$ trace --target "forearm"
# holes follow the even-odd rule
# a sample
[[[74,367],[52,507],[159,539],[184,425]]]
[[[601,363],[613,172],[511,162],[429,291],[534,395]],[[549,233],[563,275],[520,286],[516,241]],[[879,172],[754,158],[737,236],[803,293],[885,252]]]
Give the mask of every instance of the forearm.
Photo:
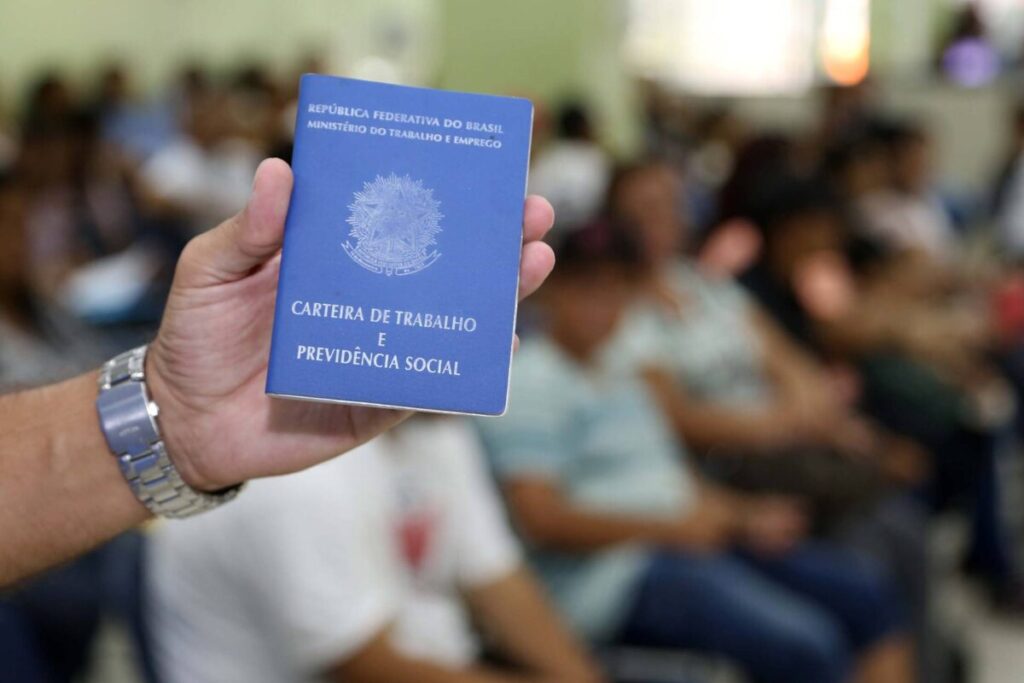
[[[0,585],[5,585],[92,548],[146,519],[148,512],[136,499],[124,481],[101,433],[94,403],[97,393],[95,373],[89,373],[61,383],[0,398],[0,522]]]
[[[564,508],[543,520],[521,524],[527,536],[537,544],[567,552],[577,552],[584,553],[632,542],[657,544],[666,543],[678,533],[679,523],[675,520],[656,519],[590,510],[575,506]]]
[[[415,681],[419,683],[540,683],[541,679],[510,674],[479,666],[461,668],[435,663],[427,660],[406,656],[393,648],[388,632],[381,632],[363,649],[347,660],[338,664],[331,672],[331,680],[347,683],[390,683],[394,681]]]
[[[549,482],[539,479],[524,478],[507,482],[505,490],[511,511],[522,533],[536,544],[565,552],[586,553],[630,543],[699,549],[718,546],[733,533],[734,512],[714,504],[716,498],[702,496],[699,502],[689,513],[676,517],[650,517],[597,510],[578,505]]]
[[[822,380],[818,367],[810,356],[797,346],[777,324],[758,310],[753,310],[750,315],[750,324],[755,333],[760,346],[762,367],[767,375],[774,383],[780,396],[785,400],[800,400]]]
[[[856,358],[877,351],[897,351],[905,348],[908,335],[913,326],[907,313],[896,310],[877,296],[866,298],[851,310],[848,314],[820,322],[820,331],[824,342],[837,352]]]
[[[739,451],[750,454],[782,448],[792,443],[791,436],[784,427],[787,417],[769,408],[758,410],[737,410],[708,405],[704,406],[691,406],[689,410],[676,411],[671,417],[673,426],[685,443],[711,454],[718,452]]]
[[[552,680],[578,682],[590,682],[600,680],[596,668],[591,664],[582,645],[564,624],[545,598],[541,589],[528,570],[522,567],[503,578],[469,590],[466,597],[476,621],[508,659],[524,669]]]
[[[770,407],[756,410],[740,410],[718,406],[707,402],[690,399],[671,377],[660,371],[648,371],[644,376],[648,385],[674,430],[685,443],[695,449],[722,449],[752,452],[784,446],[791,435],[785,427],[783,416]]]
[[[538,680],[478,667],[466,669],[457,669],[423,660],[403,659],[392,660],[387,667],[374,671],[366,671],[356,675],[347,672],[334,678],[337,681],[347,683],[391,683],[395,681],[415,681],[419,683],[532,683]]]

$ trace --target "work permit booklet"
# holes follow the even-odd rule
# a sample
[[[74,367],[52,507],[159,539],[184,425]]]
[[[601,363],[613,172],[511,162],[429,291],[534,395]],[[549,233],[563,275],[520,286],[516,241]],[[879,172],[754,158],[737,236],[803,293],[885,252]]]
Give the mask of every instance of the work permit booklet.
[[[308,74],[301,81],[292,167],[295,181],[285,233],[266,389],[273,396],[444,412],[495,415],[505,412],[516,315],[523,214],[533,110],[529,100],[409,87]]]

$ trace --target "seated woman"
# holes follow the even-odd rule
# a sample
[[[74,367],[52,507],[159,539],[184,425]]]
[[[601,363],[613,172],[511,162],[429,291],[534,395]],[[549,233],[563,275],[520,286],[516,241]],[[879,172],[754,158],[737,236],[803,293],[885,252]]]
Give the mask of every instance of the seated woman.
[[[597,226],[572,234],[560,250],[559,265],[541,297],[548,333],[525,340],[514,366],[510,409],[505,418],[478,422],[514,518],[527,542],[540,575],[572,624],[592,639],[653,647],[686,648],[723,655],[737,662],[754,681],[765,683],[871,682],[899,683],[912,681],[913,658],[900,613],[900,600],[884,572],[871,562],[831,546],[805,540],[807,518],[798,502],[787,498],[743,494],[702,484],[642,382],[607,371],[600,361],[601,348],[618,331],[620,318],[636,290],[629,245]]]
[[[611,368],[630,373],[642,373],[654,389],[681,438],[698,452],[720,457],[726,454],[836,453],[879,458],[878,465],[898,478],[911,479],[921,475],[913,446],[877,429],[853,409],[850,388],[794,343],[730,278],[682,255],[687,225],[678,209],[682,183],[671,168],[654,161],[620,169],[609,193],[609,212],[615,223],[635,235],[643,251],[643,297],[633,306],[621,331],[603,353],[603,361]]]
[[[608,210],[614,221],[639,239],[644,258],[643,295],[631,308],[620,332],[603,353],[603,363],[621,373],[644,376],[681,440],[694,450],[705,470],[717,479],[745,490],[797,494],[812,504],[817,532],[887,565],[909,602],[913,630],[922,660],[941,648],[929,619],[929,573],[923,505],[906,494],[906,484],[917,485],[927,475],[927,454],[914,442],[879,427],[856,409],[856,378],[828,367],[799,346],[732,278],[757,258],[763,239],[754,226],[739,220],[715,232],[701,244],[698,257],[686,256],[688,224],[681,209],[682,179],[668,166],[650,160],[620,169],[610,190]]]
[[[861,386],[860,407],[886,428],[915,440],[928,450],[933,471],[924,488],[935,507],[966,503],[972,514],[973,532],[968,564],[980,573],[1002,604],[1020,604],[1019,580],[1008,535],[999,512],[999,492],[994,471],[998,436],[1007,429],[1013,415],[1014,401],[1002,378],[988,362],[973,316],[966,320],[959,311],[892,294],[877,270],[885,267],[885,253],[870,243],[849,238],[841,208],[827,188],[816,182],[781,178],[753,213],[764,238],[764,254],[743,278],[752,292],[809,350],[854,370]]]
[[[924,648],[927,617],[928,579],[922,506],[900,492],[906,482],[916,483],[923,476],[927,457],[914,443],[882,430],[854,409],[850,383],[804,351],[728,276],[756,256],[757,240],[714,237],[704,245],[699,262],[682,255],[687,224],[678,209],[682,182],[671,168],[653,161],[621,168],[609,193],[609,211],[615,221],[638,239],[644,260],[640,297],[632,306],[620,331],[601,353],[605,366],[622,374],[644,376],[681,440],[695,450],[706,470],[720,480],[747,490],[793,493],[812,502],[819,530],[888,565],[910,600],[917,638]]]

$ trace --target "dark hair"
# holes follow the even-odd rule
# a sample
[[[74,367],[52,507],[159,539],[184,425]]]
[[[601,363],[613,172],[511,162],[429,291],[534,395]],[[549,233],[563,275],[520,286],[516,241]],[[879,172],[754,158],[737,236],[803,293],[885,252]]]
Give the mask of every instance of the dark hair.
[[[923,126],[915,121],[896,119],[876,119],[868,125],[866,133],[868,135],[891,152],[896,152],[911,143],[918,143],[927,140],[927,134]]]
[[[787,221],[810,214],[826,213],[831,214],[842,220],[844,215],[843,206],[829,185],[818,179],[783,176],[763,185],[750,211],[750,217],[769,241]]]
[[[661,169],[665,168],[675,170],[669,161],[655,156],[650,156],[641,159],[620,163],[613,168],[605,192],[605,202],[604,211],[609,218],[618,225],[621,221],[618,210],[617,199],[624,185],[637,176],[653,169]]]
[[[821,164],[821,169],[830,180],[837,181],[854,164],[872,155],[882,154],[886,152],[886,144],[867,127],[859,127],[841,136],[826,148]]]
[[[558,113],[558,135],[564,139],[585,140],[590,138],[593,132],[590,115],[586,106],[580,102],[570,102],[563,106]]]
[[[603,218],[587,224],[564,237],[556,250],[555,276],[588,273],[605,266],[617,266],[631,271],[640,267],[642,263],[641,252],[637,244],[628,233],[609,220]]]
[[[717,222],[739,217],[752,218],[751,214],[760,198],[760,189],[765,182],[784,174],[790,174],[793,170],[792,160],[794,144],[791,138],[785,134],[770,132],[762,135],[750,141],[739,151],[731,175],[718,193],[718,209]]]
[[[68,120],[72,112],[72,103],[67,95],[68,87],[64,77],[57,71],[46,71],[36,78],[28,88],[23,105],[21,120],[22,135],[26,136],[38,134],[61,133],[69,124]],[[63,108],[53,109],[53,98],[61,93],[65,93],[65,102],[58,102]]]

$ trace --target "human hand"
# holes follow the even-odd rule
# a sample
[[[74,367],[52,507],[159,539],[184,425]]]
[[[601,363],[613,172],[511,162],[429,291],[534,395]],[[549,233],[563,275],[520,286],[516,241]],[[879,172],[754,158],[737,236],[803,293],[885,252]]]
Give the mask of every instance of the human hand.
[[[886,438],[880,453],[880,469],[889,479],[899,484],[914,486],[919,486],[927,479],[931,471],[931,459],[927,451],[915,442],[903,437],[891,436]]]
[[[667,545],[693,552],[713,552],[723,549],[734,540],[740,515],[739,507],[734,503],[734,498],[714,490],[708,490],[702,494],[696,506],[682,519],[668,527],[668,532],[664,541]]]
[[[360,445],[404,419],[410,411],[272,399],[264,393],[284,227],[293,181],[290,167],[279,159],[264,160],[257,171],[248,205],[237,215],[190,241],[180,258],[160,329],[147,355],[147,379],[153,399],[160,407],[160,425],[168,452],[187,483],[201,490],[217,490],[251,478],[289,473],[307,468]],[[529,197],[524,208],[524,238],[520,274],[520,298],[536,290],[554,267],[554,252],[540,240],[553,224],[553,211],[546,199]]]
[[[856,460],[866,460],[878,455],[879,451],[883,446],[883,440],[879,431],[871,422],[860,416],[851,414],[837,424],[835,428],[831,433],[827,443],[839,454]]]
[[[759,496],[746,499],[740,526],[740,539],[743,544],[755,552],[766,554],[778,554],[790,550],[806,535],[808,528],[808,520],[803,508],[795,499],[779,496]]]
[[[844,411],[835,410],[832,405],[822,402],[816,411],[809,406],[789,401],[783,402],[779,401],[766,412],[764,419],[765,426],[763,443],[773,449],[782,449],[796,446],[823,445],[830,443],[834,432],[841,423],[844,416]]]

